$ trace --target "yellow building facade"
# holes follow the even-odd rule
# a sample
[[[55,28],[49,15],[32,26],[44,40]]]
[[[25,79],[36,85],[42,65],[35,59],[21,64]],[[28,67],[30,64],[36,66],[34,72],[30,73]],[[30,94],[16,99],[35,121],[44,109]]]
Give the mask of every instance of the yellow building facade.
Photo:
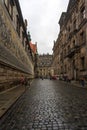
[[[48,78],[54,74],[53,72],[52,61],[53,56],[49,54],[42,54],[44,55],[39,55],[38,58],[37,65],[38,77]]]

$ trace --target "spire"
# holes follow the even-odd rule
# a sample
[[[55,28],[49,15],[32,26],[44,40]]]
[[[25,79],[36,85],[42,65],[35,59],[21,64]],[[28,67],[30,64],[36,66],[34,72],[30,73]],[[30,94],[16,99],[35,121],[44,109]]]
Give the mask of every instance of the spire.
[[[31,36],[29,30],[28,32],[28,37],[29,43],[31,40]]]

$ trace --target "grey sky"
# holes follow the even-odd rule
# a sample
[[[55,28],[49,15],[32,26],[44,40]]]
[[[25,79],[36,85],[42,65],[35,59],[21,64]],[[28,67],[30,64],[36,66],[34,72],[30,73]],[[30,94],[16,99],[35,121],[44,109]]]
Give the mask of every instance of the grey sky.
[[[30,31],[31,37],[33,43],[37,42],[38,52],[39,54],[48,53],[52,54],[53,42],[53,41],[57,39],[59,31],[59,27],[58,22],[62,12],[65,12],[67,8],[69,0],[19,0],[21,7],[22,12],[24,19],[27,19],[28,21],[28,30]]]

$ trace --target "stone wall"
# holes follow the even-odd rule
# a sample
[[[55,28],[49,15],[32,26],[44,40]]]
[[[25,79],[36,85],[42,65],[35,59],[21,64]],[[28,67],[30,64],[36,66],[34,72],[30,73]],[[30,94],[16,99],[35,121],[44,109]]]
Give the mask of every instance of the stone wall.
[[[28,57],[26,50],[25,52],[25,47],[24,47],[22,42],[21,37],[18,36],[15,25],[11,19],[11,18],[5,7],[4,2],[3,4],[0,0],[0,91],[2,91],[10,88],[20,83],[19,81],[22,75],[25,76],[26,76],[31,79],[32,78],[34,77],[34,67],[33,62],[29,56]],[[16,6],[15,9],[16,11]]]
[[[26,74],[20,71],[10,67],[11,66],[7,66],[4,64],[0,64],[0,92],[11,88],[17,85],[20,85],[20,81],[21,75],[23,75],[27,76],[28,75],[24,75]]]
[[[8,50],[9,48],[10,53],[11,51],[13,55],[15,55],[18,59],[19,60],[20,60],[27,65],[30,64],[28,65],[32,67],[32,64],[27,55],[23,46],[20,38],[19,38],[17,33],[10,18],[10,17],[6,11],[6,9],[5,11],[3,6],[3,9],[1,6],[0,9],[0,44],[3,44]]]

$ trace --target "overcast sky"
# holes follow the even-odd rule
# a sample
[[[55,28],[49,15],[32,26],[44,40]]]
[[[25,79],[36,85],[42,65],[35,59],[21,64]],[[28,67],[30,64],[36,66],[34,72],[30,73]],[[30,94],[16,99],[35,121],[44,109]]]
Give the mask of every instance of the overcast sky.
[[[22,12],[24,19],[27,19],[28,21],[28,30],[30,31],[32,42],[33,43],[37,42],[38,52],[40,54],[48,54],[46,53],[52,54],[53,42],[53,41],[57,39],[59,31],[59,27],[58,22],[62,12],[65,12],[67,9],[67,5],[68,7],[69,0],[19,0],[21,7]]]

